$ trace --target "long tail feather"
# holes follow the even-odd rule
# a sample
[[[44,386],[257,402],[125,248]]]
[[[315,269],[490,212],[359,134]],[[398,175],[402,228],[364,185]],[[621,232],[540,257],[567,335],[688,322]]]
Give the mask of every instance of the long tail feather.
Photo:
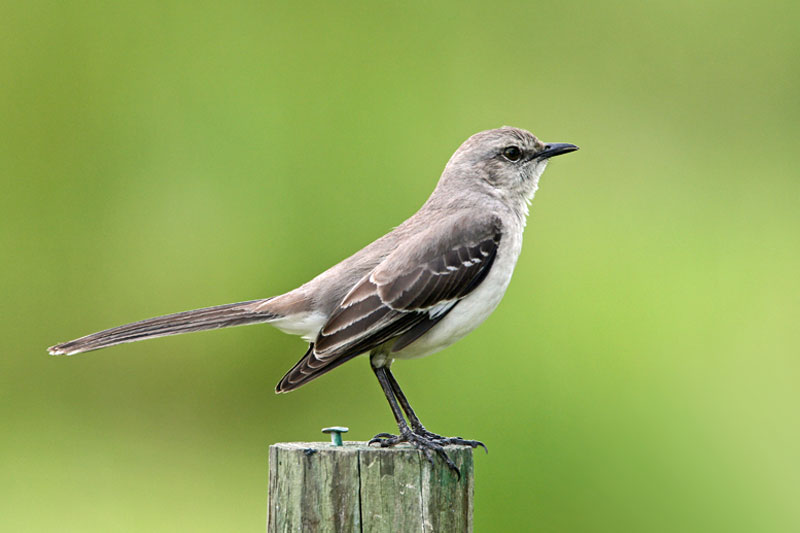
[[[265,299],[229,304],[177,313],[149,319],[109,329],[50,347],[48,350],[51,355],[71,355],[125,343],[158,337],[205,330],[267,322],[280,316],[263,310],[256,311],[257,304],[265,303]]]

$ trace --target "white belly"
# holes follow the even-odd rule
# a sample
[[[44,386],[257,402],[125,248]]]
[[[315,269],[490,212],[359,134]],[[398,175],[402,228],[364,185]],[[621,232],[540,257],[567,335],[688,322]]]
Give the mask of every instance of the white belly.
[[[458,302],[452,310],[438,323],[421,337],[400,351],[383,355],[391,358],[405,359],[425,356],[437,352],[461,339],[480,325],[495,309],[505,293],[521,250],[522,240],[522,225],[508,228],[501,239],[497,255],[490,271],[481,284],[467,296]],[[321,311],[316,310],[293,314],[271,320],[270,323],[285,332],[301,336],[306,341],[313,342],[328,318],[327,314]]]
[[[479,326],[495,309],[505,293],[521,250],[522,231],[512,231],[502,237],[496,258],[488,275],[476,289],[458,303],[438,324],[417,340],[402,350],[391,354],[391,358],[404,359],[420,357],[432,354],[458,341]]]

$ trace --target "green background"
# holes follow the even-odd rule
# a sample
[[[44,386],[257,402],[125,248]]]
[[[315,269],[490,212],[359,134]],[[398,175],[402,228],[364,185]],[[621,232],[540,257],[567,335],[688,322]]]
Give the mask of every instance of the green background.
[[[265,522],[267,447],[272,442],[323,439],[320,427],[347,424],[358,441],[393,428],[392,416],[363,357],[289,395],[274,396],[273,386],[304,352],[304,343],[267,326],[240,328],[151,341],[70,358],[48,357],[46,346],[114,325],[169,312],[273,295],[295,287],[401,222],[423,203],[455,147],[476,131],[508,124],[529,129],[546,141],[576,142],[583,150],[552,162],[533,205],[523,252],[505,301],[478,331],[434,357],[395,365],[396,374],[426,426],[438,432],[483,439],[492,453],[476,453],[476,531],[794,532],[800,530],[800,269],[798,149],[800,110],[800,15],[797,1],[377,3],[72,2],[4,2],[0,8],[0,238],[2,303],[0,381],[0,529],[7,531],[263,531]]]

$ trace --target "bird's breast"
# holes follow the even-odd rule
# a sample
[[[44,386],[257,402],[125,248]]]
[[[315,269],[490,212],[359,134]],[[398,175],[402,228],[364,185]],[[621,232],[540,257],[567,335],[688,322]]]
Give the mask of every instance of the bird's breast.
[[[521,228],[517,231],[504,232],[497,254],[490,271],[480,285],[463,299],[437,324],[424,335],[404,349],[391,354],[393,358],[402,359],[421,357],[434,353],[458,341],[479,326],[493,312],[500,302],[510,282],[522,246],[522,233]]]

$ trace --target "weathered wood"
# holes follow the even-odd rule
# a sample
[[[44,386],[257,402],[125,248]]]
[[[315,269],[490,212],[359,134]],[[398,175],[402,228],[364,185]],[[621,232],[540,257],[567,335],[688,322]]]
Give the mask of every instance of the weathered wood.
[[[347,442],[342,447],[320,442],[306,443],[281,443],[270,446],[268,521],[267,533],[312,532],[402,533],[407,531],[431,533],[436,532],[472,532],[474,477],[472,449],[464,446],[448,446],[447,453],[461,470],[461,480],[439,459],[432,466],[417,449],[404,445],[382,448],[359,442]]]

